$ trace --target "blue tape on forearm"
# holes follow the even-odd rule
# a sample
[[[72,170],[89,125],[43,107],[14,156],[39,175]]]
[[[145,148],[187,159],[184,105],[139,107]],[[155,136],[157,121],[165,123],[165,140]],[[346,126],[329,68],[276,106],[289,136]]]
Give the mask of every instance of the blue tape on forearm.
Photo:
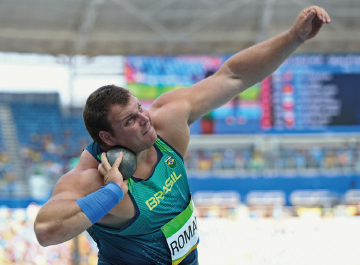
[[[119,198],[119,202],[123,197],[123,192],[119,186],[118,184],[117,186],[117,184],[113,182],[106,183],[105,188],[112,190]]]
[[[104,216],[123,198],[123,192],[117,184],[113,183],[112,184],[108,183],[105,187],[103,187],[99,190],[91,194],[90,194],[83,198],[76,201],[77,203],[85,214],[91,221],[93,224],[100,220]]]

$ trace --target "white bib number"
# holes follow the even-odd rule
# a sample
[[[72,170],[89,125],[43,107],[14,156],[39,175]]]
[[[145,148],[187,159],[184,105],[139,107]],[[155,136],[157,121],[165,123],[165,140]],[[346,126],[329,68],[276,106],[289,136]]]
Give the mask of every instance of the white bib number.
[[[169,222],[162,227],[161,229],[165,236],[172,256],[172,264],[175,265],[179,264],[189,253],[197,247],[199,240],[196,218],[194,209],[194,205],[192,199],[191,200],[187,208],[181,213]]]

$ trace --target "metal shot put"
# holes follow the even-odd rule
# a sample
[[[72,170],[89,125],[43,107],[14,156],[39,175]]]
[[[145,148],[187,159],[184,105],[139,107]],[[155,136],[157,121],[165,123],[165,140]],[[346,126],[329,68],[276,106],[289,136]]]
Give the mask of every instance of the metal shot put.
[[[136,155],[130,150],[126,148],[120,146],[116,146],[108,151],[106,154],[107,154],[107,158],[110,165],[113,166],[113,165],[115,161],[118,157],[121,151],[122,153],[123,151],[123,157],[119,167],[119,170],[122,175],[124,180],[128,179],[129,178],[133,175],[136,170],[137,166],[137,162]]]

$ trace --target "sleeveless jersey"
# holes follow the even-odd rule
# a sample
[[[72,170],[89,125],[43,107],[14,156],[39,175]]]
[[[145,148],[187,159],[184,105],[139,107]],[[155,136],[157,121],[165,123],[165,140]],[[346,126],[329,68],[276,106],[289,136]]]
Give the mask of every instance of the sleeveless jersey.
[[[188,206],[191,196],[183,159],[181,155],[162,139],[158,136],[157,140],[154,145],[157,152],[158,160],[151,175],[145,180],[139,179],[132,177],[128,179],[129,195],[133,202],[135,207],[136,213],[134,217],[126,226],[121,229],[106,228],[96,223],[87,230],[90,235],[97,244],[99,251],[98,255],[99,259],[99,264],[134,264],[138,265],[143,264],[171,264],[171,254],[165,237],[160,228],[179,214]],[[100,162],[100,156],[103,151],[97,143],[93,142],[85,148]],[[180,264],[198,264],[197,249],[194,249]]]

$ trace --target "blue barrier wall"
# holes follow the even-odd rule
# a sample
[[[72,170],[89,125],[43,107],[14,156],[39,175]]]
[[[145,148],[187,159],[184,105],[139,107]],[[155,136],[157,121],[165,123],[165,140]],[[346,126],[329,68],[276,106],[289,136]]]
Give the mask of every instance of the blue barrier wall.
[[[355,174],[330,175],[328,174],[306,175],[291,175],[265,176],[253,175],[255,176],[246,175],[230,176],[211,174],[205,176],[189,174],[188,176],[190,188],[192,193],[195,193],[199,191],[237,191],[241,196],[242,202],[245,203],[246,196],[251,190],[264,191],[279,190],[285,192],[288,206],[290,204],[289,195],[295,190],[328,190],[337,193],[341,198],[347,190],[354,189],[360,189],[360,176]],[[0,206],[4,205],[11,208],[26,208],[30,203],[35,202],[36,204],[43,205],[48,199],[41,200],[30,198],[0,198]]]
[[[360,189],[360,176],[353,174],[334,175],[332,176],[319,174],[316,176],[308,176],[304,175],[290,176],[281,175],[276,177],[271,178],[262,176],[247,176],[229,177],[217,175],[209,175],[206,179],[195,175],[189,175],[189,183],[192,194],[198,191],[236,191],[240,193],[243,204],[244,203],[247,195],[250,191],[259,190],[263,191],[276,190],[280,190],[286,192],[287,204],[290,205],[289,198],[292,191],[302,189],[322,189],[336,192],[340,197],[349,189]]]

